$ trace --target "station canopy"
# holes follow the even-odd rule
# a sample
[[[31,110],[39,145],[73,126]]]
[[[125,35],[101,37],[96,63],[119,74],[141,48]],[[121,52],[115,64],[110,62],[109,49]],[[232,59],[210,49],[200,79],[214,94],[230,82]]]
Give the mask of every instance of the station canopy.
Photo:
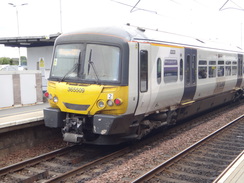
[[[34,36],[16,37],[6,37],[0,38],[0,44],[3,44],[8,47],[36,47],[49,46],[53,46],[56,39],[60,34],[61,33],[56,33],[58,34],[53,34],[46,36]]]

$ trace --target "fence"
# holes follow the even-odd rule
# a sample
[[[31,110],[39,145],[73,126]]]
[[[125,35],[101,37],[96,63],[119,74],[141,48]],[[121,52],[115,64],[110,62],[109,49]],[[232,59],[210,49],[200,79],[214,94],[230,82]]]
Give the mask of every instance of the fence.
[[[40,71],[25,70],[23,71],[0,71],[0,108],[14,107],[18,106],[34,104],[41,103],[43,102],[42,83],[42,75]]]

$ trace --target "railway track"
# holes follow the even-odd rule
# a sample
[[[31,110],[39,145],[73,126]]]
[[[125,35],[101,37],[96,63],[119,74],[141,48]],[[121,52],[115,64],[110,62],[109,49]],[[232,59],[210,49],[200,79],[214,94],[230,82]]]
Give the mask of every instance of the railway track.
[[[71,147],[64,148],[42,155],[19,163],[6,167],[0,169],[0,183],[15,182],[23,183],[44,182],[59,182],[77,173],[77,172],[81,173],[85,171],[98,163],[102,163],[107,161],[112,158],[115,158],[128,152],[128,148],[114,147],[106,148],[109,150],[105,150],[106,147],[87,147],[83,148],[82,146],[69,146]]]
[[[187,131],[197,125],[204,123],[204,119],[207,121],[210,117],[222,115],[223,111],[223,107],[222,109],[208,114],[209,117],[204,116],[193,120],[192,122],[188,122],[168,130],[166,129],[157,135],[153,136],[131,146],[126,148],[111,146],[102,148],[98,146],[73,146],[37,157],[24,162],[0,169],[0,182],[22,182],[26,183],[33,182],[83,182],[88,181],[107,173],[130,159],[132,159],[141,154],[146,149],[156,146],[156,148],[161,141],[166,141],[177,136],[182,132]],[[188,169],[194,166],[199,166],[197,163],[201,164],[200,160],[193,160],[187,164],[183,162],[173,173],[183,171],[180,169]],[[140,171],[136,171],[129,176],[124,178],[122,181],[129,182],[142,175],[152,167],[158,164],[150,164],[149,168],[142,172]],[[205,151],[197,150],[191,146],[192,150],[199,152],[196,157],[201,159],[200,157],[205,158],[207,154],[211,151],[212,147]],[[227,159],[235,158],[235,157],[238,152],[231,152],[228,149],[229,154],[226,155]],[[157,162],[165,161],[161,157],[171,157],[171,154],[162,154],[161,156],[157,156]],[[212,166],[218,169],[218,173],[228,165],[218,165],[212,164]],[[220,150],[209,154],[215,156],[213,155],[220,156],[225,149]],[[172,182],[179,182],[185,179],[177,179]],[[242,132],[240,139],[244,139],[244,135]],[[243,141],[240,144],[243,151]],[[219,140],[220,143],[228,142]],[[213,157],[211,161],[217,161]],[[189,175],[189,173],[185,173],[184,175]],[[151,182],[156,181],[153,178]],[[190,182],[189,180],[185,180],[185,182]],[[229,107],[224,110],[228,111]],[[241,131],[244,131],[243,126]],[[163,180],[157,180],[160,182]],[[205,182],[204,180],[199,182]],[[164,180],[168,180],[168,178]]]
[[[185,183],[194,182],[210,182],[214,181],[229,164],[243,151],[244,147],[244,114],[229,123],[220,129],[212,133],[208,136],[199,141],[183,151],[179,153],[165,162],[152,169],[143,175],[132,181],[133,183],[144,182],[164,182],[168,183],[175,182]]]

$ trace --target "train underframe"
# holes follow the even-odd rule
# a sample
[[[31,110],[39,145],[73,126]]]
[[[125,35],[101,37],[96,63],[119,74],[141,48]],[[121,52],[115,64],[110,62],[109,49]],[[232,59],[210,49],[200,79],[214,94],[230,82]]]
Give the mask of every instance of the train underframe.
[[[98,114],[93,116],[89,116],[62,112],[58,109],[50,108],[44,110],[45,122],[46,126],[53,127],[61,127],[64,139],[64,141],[75,143],[85,143],[106,145],[110,144],[118,144],[127,141],[138,140],[150,133],[152,130],[157,129],[163,126],[168,125],[174,125],[178,121],[213,108],[230,102],[234,102],[238,100],[243,97],[243,90],[238,90],[236,91],[228,92],[220,94],[200,100],[196,101],[187,101],[177,106],[172,106],[169,108],[161,111],[157,111],[153,113],[145,115],[134,116],[133,114],[127,115],[118,116]]]

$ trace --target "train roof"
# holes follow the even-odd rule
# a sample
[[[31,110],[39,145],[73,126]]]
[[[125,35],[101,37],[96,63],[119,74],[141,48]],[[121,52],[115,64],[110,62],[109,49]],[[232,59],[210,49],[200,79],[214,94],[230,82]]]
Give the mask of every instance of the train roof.
[[[144,28],[128,25],[119,27],[115,26],[101,27],[91,28],[87,28],[77,31],[69,33],[65,33],[58,37],[57,42],[64,42],[82,40],[86,39],[89,40],[94,39],[92,40],[105,41],[109,40],[111,41],[124,42],[135,41],[140,42],[144,42],[173,45],[185,47],[198,48],[216,50],[220,51],[233,52],[244,53],[242,49],[238,47],[234,47],[229,45],[225,45],[220,43],[203,40],[188,36],[181,35],[163,31],[156,29],[152,29]]]

